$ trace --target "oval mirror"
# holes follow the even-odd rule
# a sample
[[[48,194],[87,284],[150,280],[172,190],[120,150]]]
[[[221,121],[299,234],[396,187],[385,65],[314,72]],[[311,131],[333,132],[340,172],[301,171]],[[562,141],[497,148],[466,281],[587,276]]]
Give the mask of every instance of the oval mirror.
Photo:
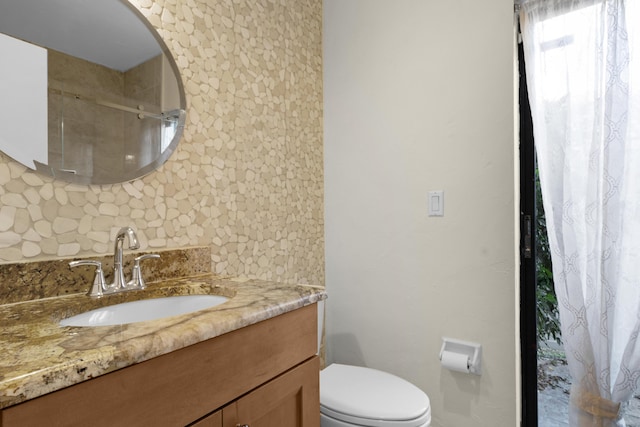
[[[0,0],[0,53],[3,65],[0,69],[0,150],[31,169],[66,181],[87,184],[108,184],[129,181],[149,173],[168,160],[180,140],[185,119],[185,94],[176,64],[162,39],[141,13],[125,0]]]

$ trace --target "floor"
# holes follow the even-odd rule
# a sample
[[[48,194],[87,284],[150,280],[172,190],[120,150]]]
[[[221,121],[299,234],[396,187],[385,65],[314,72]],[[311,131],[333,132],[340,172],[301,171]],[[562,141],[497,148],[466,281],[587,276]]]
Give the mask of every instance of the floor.
[[[543,349],[538,360],[538,427],[569,427],[568,416],[569,394],[571,383],[569,372],[561,346],[551,345],[547,349]],[[632,398],[625,412],[624,417],[627,427],[640,427],[640,393]]]

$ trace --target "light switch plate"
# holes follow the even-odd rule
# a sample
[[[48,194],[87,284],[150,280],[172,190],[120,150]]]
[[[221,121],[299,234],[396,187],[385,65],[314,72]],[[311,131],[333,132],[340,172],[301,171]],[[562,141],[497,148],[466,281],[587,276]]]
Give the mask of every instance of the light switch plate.
[[[428,196],[428,216],[444,216],[444,192],[441,190],[434,191],[429,191]]]

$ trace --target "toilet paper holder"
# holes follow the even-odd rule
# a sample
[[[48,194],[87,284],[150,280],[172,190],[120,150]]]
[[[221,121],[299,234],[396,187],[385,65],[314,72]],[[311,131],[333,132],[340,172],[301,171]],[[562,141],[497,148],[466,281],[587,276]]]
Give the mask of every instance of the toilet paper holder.
[[[461,355],[466,356],[466,372],[481,375],[481,365],[482,347],[480,344],[451,338],[443,337],[443,343],[440,351],[439,358],[442,362],[444,353],[452,354],[458,357]],[[453,369],[455,370],[464,371],[462,366],[463,369]]]

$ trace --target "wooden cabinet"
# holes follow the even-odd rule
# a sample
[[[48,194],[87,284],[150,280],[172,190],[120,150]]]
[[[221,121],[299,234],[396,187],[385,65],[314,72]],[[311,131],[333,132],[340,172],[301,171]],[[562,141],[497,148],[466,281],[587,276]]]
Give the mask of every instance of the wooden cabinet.
[[[319,427],[319,362],[316,354],[317,340],[317,316],[314,304],[179,350],[5,409],[0,420],[0,427],[41,425],[54,426],[168,426],[231,427],[244,424],[254,427]]]
[[[222,414],[222,427],[235,427],[239,425],[247,425],[251,427],[319,427],[319,389],[318,385],[319,359],[315,357],[257,389],[223,409]]]
[[[197,421],[193,423],[190,427],[222,427],[222,410],[218,410],[202,419]]]
[[[319,427],[319,393],[318,382],[319,360],[316,356],[265,384],[223,408],[194,423],[191,427],[234,427],[246,425],[250,427]]]

